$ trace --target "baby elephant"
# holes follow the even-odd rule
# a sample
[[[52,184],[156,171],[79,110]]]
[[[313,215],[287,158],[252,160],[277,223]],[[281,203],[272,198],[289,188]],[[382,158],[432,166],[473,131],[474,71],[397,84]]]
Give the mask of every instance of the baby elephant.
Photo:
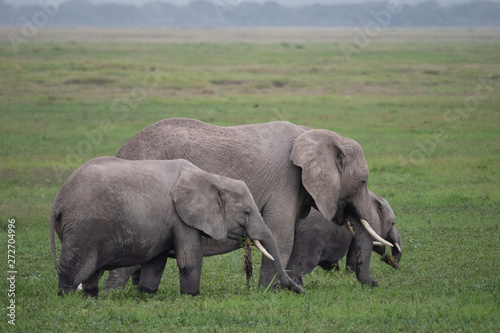
[[[356,254],[357,250],[351,234],[347,229],[327,220],[316,209],[311,209],[310,214],[304,219],[299,221],[296,228],[296,236],[292,256],[287,267],[293,280],[302,285],[302,276],[311,272],[315,267],[319,266],[326,270],[338,269],[338,261],[347,254],[346,267],[352,271],[356,271]],[[400,236],[395,226],[395,215],[388,202],[383,198],[370,191],[370,198],[372,213],[373,229],[386,240],[395,245],[392,249],[392,258],[384,257],[385,261],[398,269],[397,263],[402,257]],[[374,243],[373,251],[383,256],[386,248],[380,244]],[[344,211],[344,216],[349,220],[349,213]]]
[[[50,230],[52,253],[59,279],[59,294],[73,292],[81,282],[86,295],[97,297],[100,271],[124,266],[141,265],[139,290],[146,292],[156,292],[170,251],[175,250],[180,276],[180,292],[195,295],[199,293],[200,279],[202,263],[201,238],[205,236],[220,240],[228,238],[236,240],[248,235],[265,254],[267,247],[269,257],[274,258],[273,265],[283,284],[299,294],[304,291],[285,274],[274,237],[264,222],[248,189],[244,182],[208,173],[184,160],[140,161],[123,160],[113,157],[101,157],[89,161],[76,170],[67,180],[55,198],[50,215]],[[54,229],[62,242],[60,261],[58,266],[55,250]]]

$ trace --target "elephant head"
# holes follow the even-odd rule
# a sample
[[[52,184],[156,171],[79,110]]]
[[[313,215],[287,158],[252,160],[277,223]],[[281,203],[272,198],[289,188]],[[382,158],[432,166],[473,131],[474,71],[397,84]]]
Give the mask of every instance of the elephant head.
[[[354,217],[351,222],[353,228],[357,235],[356,241],[361,250],[356,260],[358,263],[356,273],[360,282],[378,285],[371,277],[369,273],[369,264],[372,248],[372,238],[387,246],[394,246],[382,238],[374,231],[369,222],[372,218],[372,214],[368,184],[369,170],[361,147],[356,141],[341,136],[331,131],[325,130],[308,130],[296,138],[291,153],[291,161],[302,169],[302,184],[314,201],[313,205],[327,220],[332,221],[340,225],[346,225],[345,211]]]
[[[368,185],[368,178],[369,172],[362,148],[356,141],[341,136],[331,131],[325,130],[308,130],[296,138],[290,157],[294,164],[302,168],[302,181],[305,188],[314,200],[314,205],[328,221],[333,220],[342,226],[346,223],[342,215],[346,208],[360,220],[370,221],[372,215]],[[371,229],[370,234],[376,233]],[[384,240],[376,239],[382,242]]]
[[[193,168],[183,168],[176,184],[171,192],[177,213],[185,223],[192,227],[202,231],[205,235],[218,240],[230,239],[239,240],[247,235],[264,254],[273,261],[273,269],[279,273],[281,284],[298,293],[305,292],[287,276],[281,261],[278,248],[272,233],[265,223],[246,184],[240,180],[236,180],[209,173]],[[177,254],[178,261],[181,254]]]
[[[378,234],[383,236],[386,240],[395,245],[391,248],[395,263],[387,262],[397,268],[396,263],[400,261],[402,256],[401,237],[395,226],[395,214],[386,199],[379,196],[370,191],[370,196],[375,228],[374,229]],[[380,255],[384,255],[385,247],[377,242],[374,242],[374,251]]]

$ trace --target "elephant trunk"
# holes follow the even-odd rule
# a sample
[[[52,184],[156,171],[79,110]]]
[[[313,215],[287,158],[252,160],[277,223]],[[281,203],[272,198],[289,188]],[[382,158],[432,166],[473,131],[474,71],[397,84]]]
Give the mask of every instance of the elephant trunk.
[[[397,262],[399,262],[401,260],[402,254],[401,243],[399,242],[400,243],[395,243],[396,247],[392,249],[392,254]],[[398,247],[399,244],[399,249]]]
[[[367,220],[371,220],[372,216],[370,193],[366,185],[355,197],[353,197],[347,205],[345,209],[346,213],[345,220],[358,220],[361,224],[365,230],[372,238],[381,243],[385,246],[393,247],[393,245],[381,237],[370,225]],[[348,230],[352,234],[357,235],[357,233],[353,230],[348,229],[352,229],[347,221],[342,221]]]
[[[388,234],[388,240],[393,243],[394,243],[394,247],[392,249],[392,255],[397,262],[401,261],[402,254],[401,239],[400,235],[395,226],[392,226]]]
[[[274,259],[272,262],[272,266],[275,272],[277,272],[279,276],[279,280],[281,285],[297,293],[304,293],[304,290],[291,279],[285,271],[283,265],[281,261],[279,252],[274,238],[270,230],[269,233],[262,238],[261,237],[261,241],[265,248],[269,249],[269,253]],[[259,243],[254,240],[255,244]]]
[[[261,217],[259,223],[249,223],[246,229],[248,237],[253,240],[256,246],[271,260],[273,271],[279,274],[279,280],[282,286],[292,290],[297,293],[304,293],[304,290],[291,279],[285,271],[283,266],[278,248],[273,234],[265,224],[263,219]]]
[[[396,269],[400,269],[398,264],[401,259],[402,255],[401,243],[401,239],[399,234],[395,227],[396,226],[392,226],[388,233],[386,237],[387,241],[395,245],[392,248],[392,255],[385,254],[385,249],[384,245],[378,242],[373,242],[374,248],[372,250],[382,256],[382,261],[383,261]]]
[[[373,286],[378,286],[378,283],[370,276],[369,267],[373,245],[372,237],[361,224],[355,223],[353,222],[352,228],[353,227],[356,234],[356,237],[352,240],[347,257],[346,265],[349,269],[354,271],[358,280],[363,284],[370,284]]]

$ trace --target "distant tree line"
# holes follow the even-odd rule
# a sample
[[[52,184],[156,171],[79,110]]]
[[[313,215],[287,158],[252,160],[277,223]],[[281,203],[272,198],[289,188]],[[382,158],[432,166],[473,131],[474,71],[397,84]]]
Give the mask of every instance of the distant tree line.
[[[154,2],[139,6],[108,4],[95,5],[85,0],[74,0],[61,4],[56,0],[42,0],[35,6],[14,7],[0,0],[0,26],[20,26],[24,25],[77,27],[82,26],[111,27],[248,27],[284,27],[288,26],[307,27],[342,27],[361,26],[373,21],[382,26],[405,27],[496,27],[500,26],[500,4],[484,1],[478,1],[450,6],[441,6],[434,1],[430,1],[413,6],[403,5],[396,1],[388,2],[371,2],[362,4],[342,5],[315,5],[296,8],[283,7],[273,2],[261,4],[224,0],[193,1],[188,6],[176,6],[163,2]]]

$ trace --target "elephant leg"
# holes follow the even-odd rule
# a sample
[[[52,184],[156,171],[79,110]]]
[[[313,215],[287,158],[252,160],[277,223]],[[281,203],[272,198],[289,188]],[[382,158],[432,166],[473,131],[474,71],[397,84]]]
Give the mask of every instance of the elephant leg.
[[[301,253],[302,259],[301,266],[303,274],[308,274],[312,272],[315,267],[319,266],[328,271],[332,269],[332,261],[329,256],[325,254],[325,250],[330,246],[324,239],[320,239],[323,235],[317,233],[313,235],[316,236],[316,240],[308,236],[306,244],[310,245],[304,248]]]
[[[140,265],[135,265],[137,266],[132,266],[128,267],[118,268],[110,271],[104,287],[106,289],[120,289],[125,287],[131,275],[138,271],[140,272]],[[138,285],[138,278],[136,282],[134,285]]]
[[[138,286],[140,281],[141,272],[140,265],[139,267],[136,271],[131,274],[132,285],[137,286]]]
[[[303,285],[302,273],[301,264],[301,253],[300,244],[296,239],[294,243],[294,244],[290,258],[286,267],[286,270],[289,276],[293,281],[299,285]]]
[[[356,252],[356,245],[354,239],[353,239],[350,244],[349,249],[347,253],[346,260],[346,270],[349,272],[355,272],[356,270],[356,259],[355,259],[357,255]]]
[[[89,278],[82,283],[83,287],[84,297],[91,297],[97,299],[98,295],[98,285],[99,279],[103,272],[104,271],[98,270]]]
[[[287,267],[288,262],[293,249],[295,226],[296,212],[292,210],[284,211],[283,210],[281,205],[274,205],[275,207],[279,207],[279,209],[275,208],[265,208],[262,214],[264,220],[274,236],[280,255],[281,261],[284,267]],[[270,285],[276,273],[273,267],[271,260],[263,255],[262,260],[259,279],[259,286],[266,288]]]
[[[184,266],[180,265],[178,260],[180,283],[180,294],[189,294],[194,296],[199,295],[199,292],[201,276],[202,257],[200,253],[199,259],[192,265]]]
[[[296,238],[294,244],[292,252],[287,267],[287,271],[290,277],[297,283],[301,285],[303,284],[303,276],[312,272],[312,271],[316,266],[321,265],[321,258],[325,245],[322,243],[317,243],[316,246],[306,246],[303,244],[314,244],[314,241],[310,241],[309,237],[304,237],[300,239]],[[298,276],[298,279],[294,279]]]
[[[199,294],[202,264],[201,236],[198,231],[190,228],[192,230],[188,230],[180,237],[183,241],[176,242],[176,246],[175,250],[177,258],[177,264],[179,269],[180,287],[180,294],[189,294],[195,296]]]
[[[166,253],[161,253],[147,262],[141,265],[141,271],[140,279],[138,287],[139,291],[147,293],[156,293],[167,261],[168,257]]]

